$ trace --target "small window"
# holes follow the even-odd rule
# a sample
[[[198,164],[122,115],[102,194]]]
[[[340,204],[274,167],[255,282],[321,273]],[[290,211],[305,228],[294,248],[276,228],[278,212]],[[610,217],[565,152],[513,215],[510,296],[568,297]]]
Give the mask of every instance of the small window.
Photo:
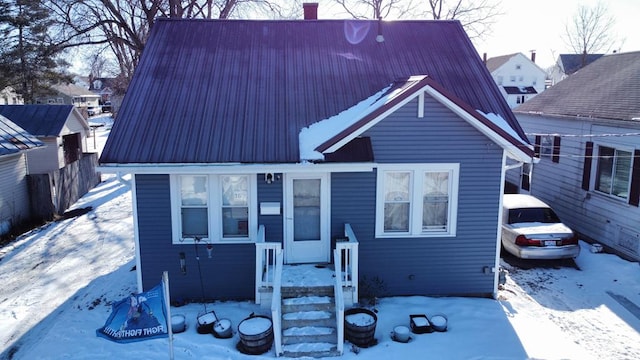
[[[248,176],[235,176],[227,175],[221,177],[222,214],[223,233],[222,238],[247,237],[248,235],[249,208],[248,201]]]
[[[516,70],[520,70],[521,69],[521,65],[520,64],[516,64]]]
[[[171,183],[172,190],[173,244],[191,243],[195,241],[216,242],[244,242],[251,241],[257,230],[257,203],[254,195],[257,187],[255,177],[247,175],[199,175],[173,175]]]
[[[209,235],[208,230],[209,226],[208,217],[208,182],[206,176],[185,175],[180,177],[180,194],[181,230],[181,236],[184,240],[186,238],[199,239],[208,239]]]
[[[623,199],[628,199],[631,172],[632,158],[632,152],[625,151],[605,146],[598,146],[598,155],[595,184],[595,190],[607,194]]]
[[[377,237],[406,237],[451,236],[455,235],[457,200],[458,164],[418,165],[414,164],[403,166],[399,165],[387,166],[378,169],[378,191],[376,233]]]

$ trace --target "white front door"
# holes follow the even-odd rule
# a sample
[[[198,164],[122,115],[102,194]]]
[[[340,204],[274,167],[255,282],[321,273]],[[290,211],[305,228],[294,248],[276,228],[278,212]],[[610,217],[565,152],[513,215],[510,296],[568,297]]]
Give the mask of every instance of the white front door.
[[[330,261],[329,196],[329,178],[327,174],[286,174],[285,193],[286,202],[285,209],[285,244],[284,249],[286,264],[305,263],[325,263]]]

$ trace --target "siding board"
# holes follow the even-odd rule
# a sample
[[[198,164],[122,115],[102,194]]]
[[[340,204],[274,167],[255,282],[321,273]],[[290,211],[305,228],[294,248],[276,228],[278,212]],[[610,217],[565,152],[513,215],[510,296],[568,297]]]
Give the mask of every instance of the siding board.
[[[172,300],[179,299],[201,301],[202,295],[198,265],[203,273],[204,300],[250,299],[253,295],[255,274],[255,244],[213,244],[212,258],[208,258],[205,244],[196,245],[192,244],[172,245],[170,186],[169,175],[143,175],[137,174],[136,179],[138,226],[143,280],[143,289],[148,289],[156,285],[161,279],[162,271],[168,271],[171,279],[179,280],[170,282]],[[179,259],[180,251],[185,253],[187,272],[183,275],[180,270]],[[201,260],[196,260],[196,252]]]
[[[375,221],[376,171],[369,173],[344,173],[332,174],[332,235],[339,236],[343,233],[343,223],[350,223],[359,241],[361,275],[369,279],[377,277],[384,282],[386,294],[403,295],[490,295],[493,291],[493,274],[483,274],[483,266],[493,266],[496,252],[497,226],[502,156],[502,150],[470,125],[428,96],[425,100],[425,118],[417,118],[417,100],[411,102],[363,134],[371,137],[376,161],[380,163],[460,163],[459,195],[457,233],[456,237],[438,238],[375,238]]]

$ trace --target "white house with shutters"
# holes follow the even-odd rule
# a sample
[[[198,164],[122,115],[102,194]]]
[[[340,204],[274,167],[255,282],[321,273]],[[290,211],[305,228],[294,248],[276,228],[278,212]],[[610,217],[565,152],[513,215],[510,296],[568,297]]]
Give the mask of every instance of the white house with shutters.
[[[529,192],[547,202],[555,208],[564,222],[580,233],[584,239],[599,242],[630,259],[640,260],[640,52],[606,55],[514,110],[515,114],[530,140],[535,146],[535,151],[540,161],[532,166],[517,167],[507,172],[507,182],[521,192]]]
[[[546,75],[545,71],[535,64],[535,52],[532,52],[531,59],[521,53],[517,53],[490,58],[486,60],[486,64],[496,84],[497,84],[510,107],[513,108],[531,99],[545,90],[545,83]]]

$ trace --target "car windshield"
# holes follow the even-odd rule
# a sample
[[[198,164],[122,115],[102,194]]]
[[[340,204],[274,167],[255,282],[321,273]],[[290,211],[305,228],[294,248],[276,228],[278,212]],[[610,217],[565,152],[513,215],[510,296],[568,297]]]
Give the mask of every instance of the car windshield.
[[[509,217],[508,222],[509,224],[520,223],[530,223],[534,222],[545,223],[560,223],[560,220],[553,210],[549,208],[524,208],[520,209],[513,209],[509,210]]]

